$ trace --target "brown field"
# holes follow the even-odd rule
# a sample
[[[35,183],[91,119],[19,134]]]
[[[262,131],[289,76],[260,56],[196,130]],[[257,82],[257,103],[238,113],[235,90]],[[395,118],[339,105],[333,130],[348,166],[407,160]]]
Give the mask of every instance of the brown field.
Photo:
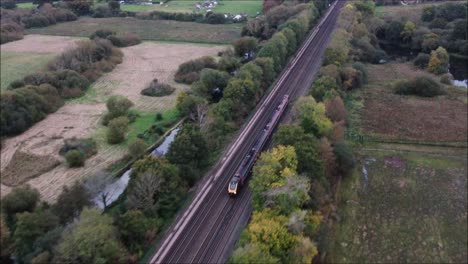
[[[466,92],[450,87],[448,95],[431,98],[425,98],[413,96],[402,96],[393,94],[391,84],[398,79],[410,78],[424,72],[414,69],[409,65],[397,63],[393,63],[385,65],[368,65],[370,79],[368,87],[360,91],[360,96],[364,102],[364,106],[360,112],[361,128],[365,134],[385,139],[395,139],[444,142],[466,142],[468,134],[467,125],[468,112],[466,100]]]
[[[184,44],[174,44],[145,42],[139,45],[122,49],[124,56],[123,63],[119,65],[110,73],[103,76],[95,83],[83,97],[69,101],[60,109],[22,134],[6,140],[1,151],[1,170],[5,169],[10,163],[18,165],[22,161],[12,161],[13,154],[18,150],[43,157],[52,156],[62,163],[26,182],[38,189],[43,200],[53,202],[62,188],[106,168],[121,159],[126,153],[126,149],[123,145],[111,146],[105,142],[105,129],[99,122],[101,117],[106,110],[105,102],[109,96],[119,94],[130,98],[135,104],[136,109],[145,112],[165,111],[174,107],[177,94],[189,86],[175,84],[172,80],[178,65],[185,61],[206,55],[216,55],[218,51],[225,48],[224,46],[215,46]],[[63,143],[64,139],[73,137],[92,137],[97,141],[98,153],[87,160],[85,166],[81,168],[69,169],[58,152]],[[173,95],[161,98],[153,97],[141,97],[140,92],[154,78],[167,82],[177,88]],[[5,195],[11,190],[7,185],[1,184],[1,196]],[[17,178],[25,178],[30,175],[20,174]],[[35,44],[30,46],[35,49]]]
[[[45,36],[32,34],[30,35],[26,35],[23,39],[16,41],[7,43],[0,46],[1,51],[14,52],[22,52],[45,53],[50,53],[57,54],[62,52],[74,46],[75,41],[76,42],[77,38],[73,37],[51,36]]]

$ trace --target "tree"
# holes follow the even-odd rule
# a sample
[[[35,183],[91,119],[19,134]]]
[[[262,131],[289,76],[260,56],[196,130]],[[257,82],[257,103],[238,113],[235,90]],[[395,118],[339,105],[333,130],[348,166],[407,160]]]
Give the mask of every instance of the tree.
[[[442,47],[438,47],[437,49],[431,52],[431,57],[429,61],[428,67],[428,71],[436,74],[440,74],[445,73],[448,71],[449,61],[449,56],[446,50]]]
[[[230,100],[230,104],[232,113],[231,115],[235,120],[239,120],[243,118],[248,114],[249,110],[255,106],[256,99],[255,95],[257,94],[259,87],[250,79],[243,79],[233,78],[229,83],[225,90],[224,95],[224,99]]]
[[[26,212],[18,214],[18,219],[16,224],[16,228],[13,237],[15,248],[16,256],[21,260],[29,253],[33,250],[33,245],[37,238],[56,227],[59,223],[58,217],[52,214],[50,210],[38,210],[32,213]]]
[[[227,73],[222,71],[211,69],[203,69],[200,74],[200,82],[196,83],[193,89],[197,92],[197,94],[205,98],[206,98],[212,102],[217,102],[222,96],[222,92],[227,85],[230,78],[230,75]]]
[[[433,20],[435,16],[436,10],[434,5],[430,5],[423,8],[423,11],[421,16],[421,20],[425,22],[429,22]]]
[[[318,137],[326,135],[331,131],[332,126],[332,122],[326,117],[326,112],[324,103],[317,103],[312,96],[307,96],[305,97],[301,97],[298,99],[293,107],[292,114],[294,122],[298,122],[307,133],[312,133]]]
[[[111,216],[104,214],[98,209],[90,209],[86,208],[81,212],[79,222],[72,226],[69,231],[64,232],[61,243],[57,247],[57,253],[54,259],[53,263],[120,263],[125,262],[125,250],[120,244],[118,238],[118,231],[114,225]]]
[[[124,141],[125,139],[125,135],[128,130],[128,124],[129,122],[127,117],[123,116],[112,119],[109,123],[107,133],[107,142],[110,144],[118,144]]]
[[[287,218],[283,216],[277,216],[267,208],[262,211],[254,211],[251,221],[247,228],[250,243],[258,245],[262,249],[274,256],[283,260],[286,260],[288,251],[294,246],[295,238],[292,234],[289,233],[286,227],[287,223]]]
[[[404,27],[403,23],[399,21],[392,20],[391,22],[386,25],[385,32],[385,38],[388,42],[393,43],[398,45],[400,41],[401,37],[401,32],[403,31]]]
[[[39,200],[40,195],[37,190],[32,188],[28,185],[24,185],[26,186],[18,187],[14,188],[10,193],[3,197],[1,203],[3,211],[5,214],[7,222],[11,222],[13,220],[15,214],[27,211],[27,212],[31,212],[35,209],[37,204]]]
[[[324,102],[326,110],[326,114],[329,119],[333,122],[345,121],[346,123],[347,115],[347,111],[344,104],[343,100],[338,96],[337,96],[332,99],[328,99]]]
[[[58,196],[57,201],[52,207],[53,212],[59,217],[61,223],[65,224],[76,218],[84,207],[92,205],[90,194],[86,189],[82,183],[76,182],[70,187],[65,186],[62,191],[60,195]]]
[[[296,34],[292,29],[288,28],[285,28],[280,32],[284,34],[288,41],[287,52],[288,55],[293,55],[296,50],[298,46],[296,35]]]
[[[143,214],[142,211],[136,210],[130,210],[119,216],[117,222],[118,229],[123,241],[132,252],[143,250],[145,245],[153,239],[158,230],[158,229],[154,222]]]
[[[337,48],[331,48],[329,47],[325,49],[322,65],[327,66],[325,65],[333,64],[339,67],[345,63],[347,59],[347,53],[344,49],[336,47]]]
[[[305,173],[312,178],[318,179],[323,176],[323,165],[320,158],[319,148],[317,140],[314,136],[305,133],[304,129],[302,127],[293,125],[281,125],[275,135],[274,139],[275,145],[293,146],[295,149],[297,155],[298,163],[297,169],[299,173]]]
[[[233,43],[234,48],[236,56],[244,57],[247,53],[250,58],[251,54],[251,53],[255,51],[258,43],[258,40],[254,37],[250,37],[246,36],[248,37],[242,37],[237,40]]]
[[[280,260],[277,258],[272,256],[268,251],[261,249],[258,245],[253,243],[250,243],[242,247],[237,248],[233,253],[231,257],[227,263],[232,264],[246,264],[267,263],[280,263]]]
[[[38,9],[39,8],[45,4],[47,3],[52,4],[53,2],[53,0],[33,0],[33,2],[31,2],[35,5],[38,5]]]
[[[338,164],[338,168],[341,174],[344,175],[348,175],[354,167],[355,165],[355,160],[354,155],[350,147],[343,142],[336,142],[334,146],[334,152]]]
[[[423,36],[423,41],[422,39],[421,47],[423,51],[428,53],[428,52],[437,48],[440,44],[440,38],[437,34],[433,33],[428,33]]]
[[[112,190],[107,189],[107,186],[111,184],[115,181],[114,176],[110,173],[103,171],[99,171],[98,173],[86,179],[83,185],[89,195],[93,199],[99,199],[103,208],[106,208],[109,204],[111,198]]]
[[[4,215],[0,215],[0,246],[1,244],[0,258],[3,259],[9,258],[9,257],[13,250],[12,249],[11,233],[9,228],[3,216]]]
[[[121,96],[112,96],[107,100],[106,105],[109,112],[109,117],[105,118],[104,126],[105,125],[107,125],[106,121],[108,122],[113,119],[117,117],[123,116],[127,114],[130,108],[134,105],[130,100],[125,97]]]
[[[69,151],[64,155],[69,166],[70,167],[80,167],[84,166],[85,160],[86,158],[84,153],[78,150],[73,149]]]
[[[86,15],[90,14],[92,9],[93,3],[93,1],[87,0],[65,0],[67,7],[68,8],[74,12],[75,14],[79,16]]]
[[[300,236],[297,240],[292,250],[291,261],[293,263],[312,263],[313,258],[318,254],[318,250],[317,249],[309,238],[307,237]]]
[[[287,183],[287,178],[291,177],[296,174],[298,162],[294,147],[290,146],[284,146],[278,145],[270,151],[262,153],[259,159],[253,168],[252,179],[249,183],[253,193],[253,197],[254,207],[259,207],[263,202],[262,194],[266,191],[272,188],[277,188],[283,186]]]
[[[132,185],[131,190],[128,195],[126,203],[129,208],[141,210],[145,210],[145,212],[156,212],[157,210],[156,206],[158,197],[157,194],[161,189],[161,185],[163,178],[153,174],[149,172],[145,172],[136,179]]]
[[[268,87],[274,79],[276,74],[274,67],[273,58],[264,57],[262,58],[257,58],[252,62],[255,64],[259,66],[262,70],[263,75],[262,76],[263,87]]]
[[[130,154],[134,159],[139,157],[144,154],[148,146],[144,140],[137,138],[135,138],[131,140],[130,141],[128,145],[128,150]]]
[[[415,28],[416,30],[416,25],[412,22],[411,21],[407,21],[404,26],[403,30],[400,34],[404,42],[408,43],[409,41],[410,43],[414,34]]]
[[[325,174],[331,183],[336,172],[336,157],[334,153],[334,150],[330,143],[326,137],[324,137],[320,139],[320,149],[321,157],[324,167]]]

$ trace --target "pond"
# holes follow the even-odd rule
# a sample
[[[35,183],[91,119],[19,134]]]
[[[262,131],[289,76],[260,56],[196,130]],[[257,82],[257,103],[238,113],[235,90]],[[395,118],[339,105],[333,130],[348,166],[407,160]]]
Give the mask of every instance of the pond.
[[[103,209],[107,206],[109,206],[118,199],[120,195],[124,192],[129,182],[132,169],[129,169],[119,178],[114,182],[108,185],[98,194],[94,197],[93,201],[99,208]],[[176,128],[170,132],[170,133],[159,146],[150,153],[158,157],[164,156],[168,152],[170,144],[172,143],[180,129],[181,128]]]

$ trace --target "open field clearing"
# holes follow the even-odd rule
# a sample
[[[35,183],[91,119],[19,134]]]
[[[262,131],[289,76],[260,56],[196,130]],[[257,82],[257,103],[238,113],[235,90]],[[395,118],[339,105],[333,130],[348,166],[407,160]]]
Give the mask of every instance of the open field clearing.
[[[145,11],[154,11],[177,12],[190,13],[194,11],[196,3],[198,3],[201,1],[189,0],[173,0],[163,5],[121,5],[121,10],[126,11],[140,12]],[[211,10],[216,13],[229,13],[234,14],[245,13],[251,16],[255,16],[256,14],[262,10],[262,6],[263,2],[262,0],[224,0],[217,2],[220,4]]]
[[[466,150],[451,151],[425,148],[421,153],[414,145],[412,151],[403,150],[396,146],[390,146],[394,151],[381,150],[379,145],[374,149],[361,149],[361,163],[353,175],[345,179],[340,188],[339,199],[341,204],[340,219],[335,226],[334,234],[336,242],[330,245],[330,262],[377,263],[389,262],[430,263],[463,263],[467,257],[467,171]]]
[[[468,135],[467,121],[468,115],[466,91],[450,87],[447,95],[431,98],[427,98],[412,96],[404,96],[393,94],[391,84],[398,79],[411,78],[424,72],[414,69],[410,65],[398,63],[392,63],[385,65],[369,65],[369,84],[364,88],[355,92],[354,96],[363,103],[359,113],[359,127],[365,135],[385,139],[391,139],[446,142],[466,142]]]
[[[1,67],[0,66],[1,79],[0,88],[4,91],[12,81],[23,78],[27,75],[41,70],[45,68],[48,62],[52,60],[54,56],[72,47],[77,39],[69,37],[61,37],[33,35],[26,35],[24,39],[0,45]]]
[[[10,52],[1,50],[0,81],[0,89],[5,90],[12,81],[20,79],[29,74],[31,74],[44,69],[47,64],[54,56],[53,54],[41,54],[21,52]]]
[[[144,42],[142,44],[122,49],[124,54],[123,61],[111,72],[106,74],[96,81],[83,97],[68,101],[65,106],[38,123],[22,134],[6,140],[1,151],[1,170],[5,169],[11,162],[16,167],[12,170],[20,173],[15,177],[10,175],[5,183],[18,182],[23,182],[32,177],[27,183],[39,190],[44,200],[53,202],[63,186],[72,184],[75,180],[79,180],[105,169],[122,159],[127,152],[125,143],[118,145],[107,145],[105,138],[106,128],[100,124],[100,119],[106,111],[105,101],[112,95],[122,95],[127,97],[135,103],[135,107],[142,115],[130,126],[129,137],[134,138],[155,123],[149,121],[154,120],[156,112],[162,112],[165,120],[175,119],[176,115],[172,110],[175,105],[177,94],[189,86],[173,83],[173,76],[179,65],[185,61],[207,55],[215,55],[226,46],[221,46]],[[87,160],[85,166],[80,168],[69,169],[58,152],[65,139],[72,137],[92,137],[97,141],[98,153]],[[48,170],[38,175],[23,174],[17,167],[21,166],[28,159],[12,160],[12,156],[18,151],[45,157],[50,156],[62,163],[57,166],[47,166]],[[161,82],[166,82],[174,86],[176,90],[172,95],[164,97],[146,97],[140,95],[140,91],[145,88],[155,77]],[[10,188],[2,183],[2,196],[9,192]],[[39,171],[48,164],[36,164]],[[14,155],[22,158],[26,155]]]
[[[65,36],[88,37],[94,32],[99,29],[108,29],[122,34],[129,32],[138,35],[141,39],[146,40],[175,41],[205,43],[214,43],[229,44],[239,37],[243,24],[228,24],[218,25],[204,24],[192,22],[185,22],[161,20],[144,20],[133,18],[97,18],[83,17],[75,21],[62,23],[42,28],[32,28],[25,31],[29,34],[35,34]]]

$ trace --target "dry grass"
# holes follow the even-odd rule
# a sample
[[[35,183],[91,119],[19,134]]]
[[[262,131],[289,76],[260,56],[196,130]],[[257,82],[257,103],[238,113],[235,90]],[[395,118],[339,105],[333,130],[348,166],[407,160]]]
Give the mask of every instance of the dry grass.
[[[4,169],[1,173],[2,175],[1,179],[2,183],[8,186],[17,186],[22,184],[30,179],[40,175],[52,169],[60,164],[60,161],[49,155],[42,156],[17,150],[13,156],[11,161]]]
[[[451,89],[448,95],[434,98],[425,98],[413,96],[402,96],[393,94],[391,84],[398,79],[410,78],[423,72],[405,64],[393,63],[385,65],[368,65],[370,80],[368,87],[358,92],[365,105],[360,112],[361,128],[365,134],[385,139],[395,139],[442,142],[466,142],[468,135],[467,123],[468,113],[466,101],[466,92]]]
[[[123,62],[117,66],[114,70],[98,79],[88,91],[84,97],[68,101],[66,105],[22,134],[6,140],[1,151],[1,169],[5,168],[10,163],[15,163],[14,153],[18,150],[33,154],[51,156],[62,161],[64,159],[57,154],[65,139],[74,137],[81,138],[91,137],[97,141],[98,153],[87,160],[84,167],[71,169],[64,163],[31,179],[27,183],[39,190],[42,199],[48,202],[54,202],[63,186],[69,186],[77,180],[81,180],[109,167],[120,160],[127,152],[125,145],[107,145],[105,138],[106,128],[101,125],[99,121],[106,110],[105,103],[108,98],[113,95],[122,95],[127,97],[135,103],[135,107],[145,114],[154,116],[155,112],[162,112],[174,108],[177,94],[189,86],[173,83],[173,77],[179,64],[188,60],[193,59],[206,55],[216,55],[218,51],[226,47],[220,46],[145,42],[138,45],[122,49],[124,55]],[[155,78],[173,86],[177,89],[172,95],[159,98],[142,96],[140,92]],[[8,186],[1,184],[1,196],[5,195],[11,190]]]

